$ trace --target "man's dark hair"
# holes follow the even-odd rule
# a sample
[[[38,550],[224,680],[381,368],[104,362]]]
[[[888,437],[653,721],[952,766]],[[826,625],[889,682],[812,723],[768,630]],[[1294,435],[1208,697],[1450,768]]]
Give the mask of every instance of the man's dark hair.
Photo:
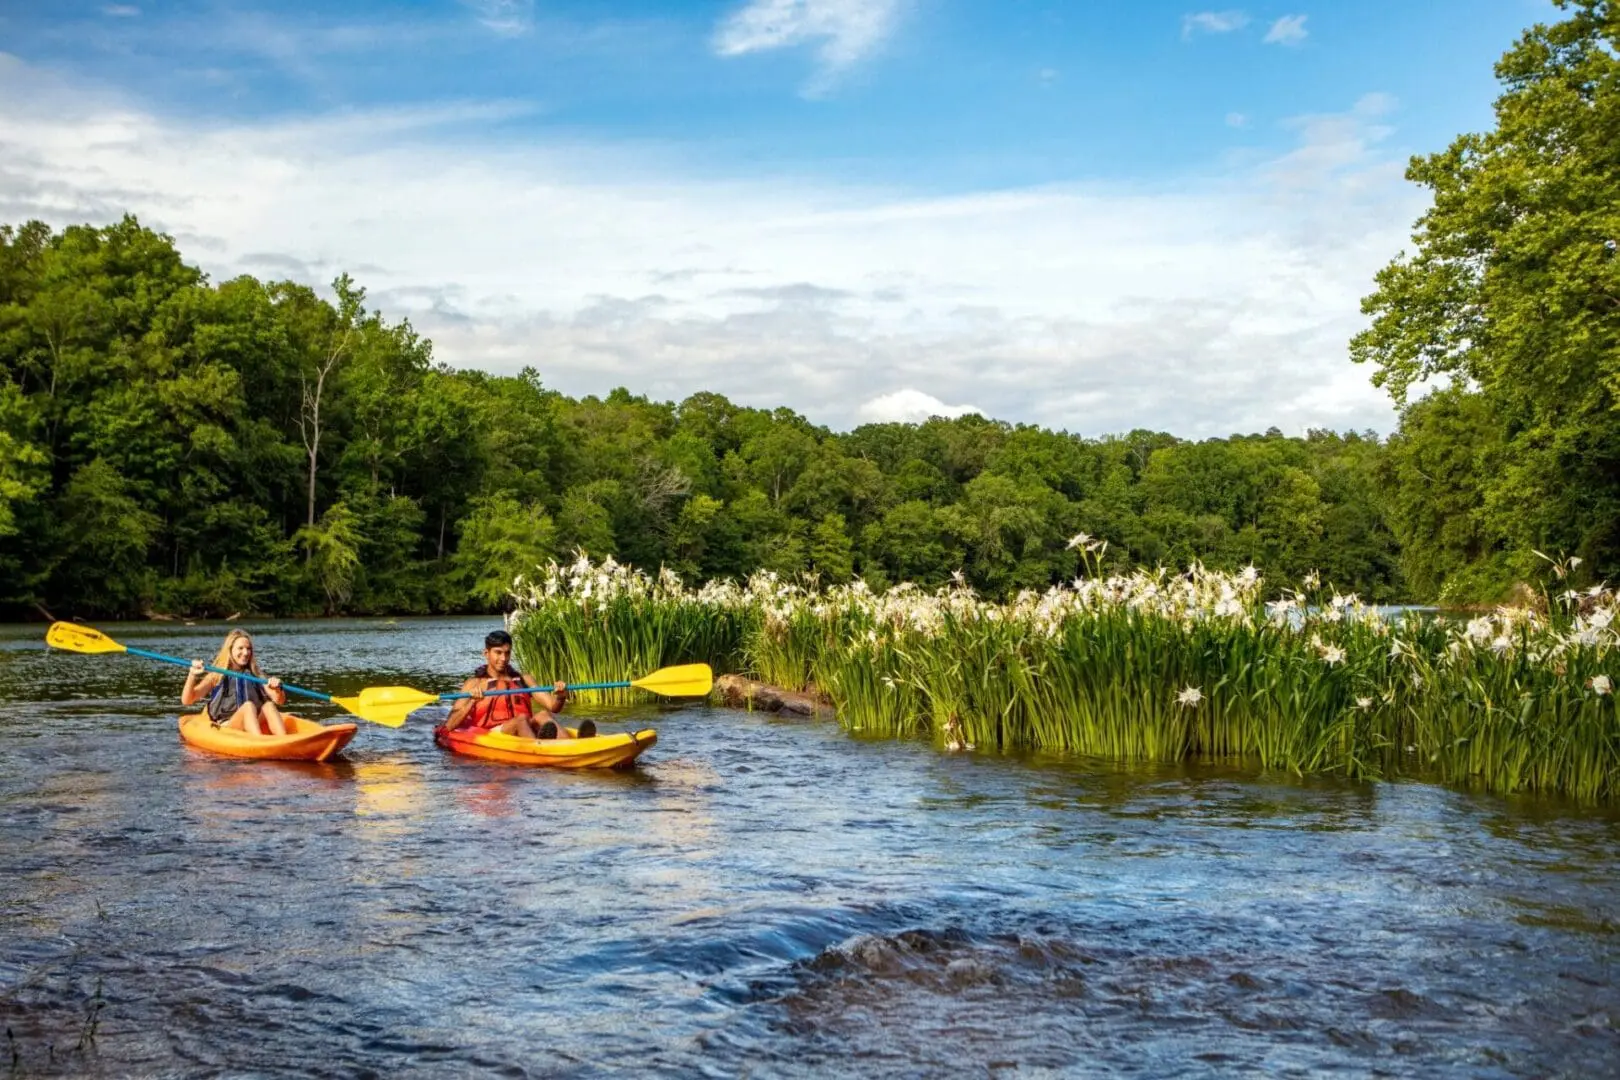
[[[486,649],[505,646],[510,647],[514,643],[511,636],[506,630],[496,630],[489,633],[486,637],[484,643]]]

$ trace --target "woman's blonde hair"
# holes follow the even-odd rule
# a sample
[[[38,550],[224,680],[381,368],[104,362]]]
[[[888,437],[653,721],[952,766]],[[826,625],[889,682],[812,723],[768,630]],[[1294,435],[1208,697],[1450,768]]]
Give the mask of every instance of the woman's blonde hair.
[[[246,639],[252,648],[253,641],[250,635],[245,631],[238,629],[233,629],[227,635],[211,666],[224,669],[232,668],[231,652],[236,641],[240,639]],[[252,653],[248,670],[254,675],[260,678],[264,677],[259,665],[255,648]]]

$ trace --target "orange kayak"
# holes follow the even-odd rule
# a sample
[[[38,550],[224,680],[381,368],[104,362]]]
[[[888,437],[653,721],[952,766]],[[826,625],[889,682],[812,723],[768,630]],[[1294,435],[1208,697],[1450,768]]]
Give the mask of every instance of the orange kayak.
[[[242,758],[309,761],[324,762],[342,750],[357,733],[357,724],[349,723],[324,726],[308,720],[284,714],[288,735],[253,735],[234,730],[214,727],[205,713],[180,717],[179,732],[183,742],[200,749],[223,755]]]
[[[544,740],[527,739],[495,732],[465,730],[449,731],[441,726],[434,729],[435,742],[442,747],[455,753],[487,760],[524,765],[567,768],[628,768],[644,750],[656,743],[656,730],[648,729],[632,733],[617,733],[583,738]]]

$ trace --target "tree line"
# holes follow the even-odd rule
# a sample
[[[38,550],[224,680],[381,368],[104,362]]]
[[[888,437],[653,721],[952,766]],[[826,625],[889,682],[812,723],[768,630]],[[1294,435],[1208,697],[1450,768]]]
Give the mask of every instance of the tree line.
[[[1107,540],[1103,566],[1257,566],[1277,585],[1314,572],[1370,600],[1492,602],[1540,572],[1544,553],[1579,557],[1578,582],[1614,578],[1620,562],[1620,151],[1620,18],[1607,0],[1563,0],[1564,21],[1532,27],[1500,62],[1496,128],[1412,161],[1407,175],[1435,195],[1414,236],[1416,250],[1383,269],[1363,307],[1372,320],[1349,349],[1404,408],[1394,435],[1270,432],[1193,442],[1152,430],[1094,437],[971,416],[831,431],[788,409],[744,408],[713,392],[661,403],[622,389],[576,400],[544,387],[539,367],[506,377],[434,364],[430,342],[367,306],[364,290],[345,274],[326,297],[305,284],[240,277],[216,284],[184,260],[172,240],[129,217],[109,226],[0,225],[0,614],[61,611],[90,615],[475,611],[499,608],[515,574],[578,550],[701,579],[773,572],[939,585],[956,573],[992,596],[1049,585],[1077,572],[1073,536]]]
[[[1371,435],[1255,435],[1194,443],[1147,430],[1096,439],[973,416],[830,431],[787,409],[744,408],[713,392],[660,403],[624,390],[576,400],[546,388],[535,369],[505,377],[434,364],[430,342],[367,307],[364,290],[344,275],[325,297],[304,284],[241,277],[213,285],[164,237],[128,217],[114,225],[53,230],[36,221],[0,230],[0,599],[14,615],[36,607],[94,615],[466,611],[498,608],[514,575],[579,549],[704,580],[765,569],[838,581],[945,583],[956,570],[987,593],[1044,587],[1077,571],[1069,539],[1082,532],[1110,541],[1110,563],[1259,565],[1287,578],[1318,568],[1369,596],[1401,595],[1397,547],[1379,506],[1381,443]]]

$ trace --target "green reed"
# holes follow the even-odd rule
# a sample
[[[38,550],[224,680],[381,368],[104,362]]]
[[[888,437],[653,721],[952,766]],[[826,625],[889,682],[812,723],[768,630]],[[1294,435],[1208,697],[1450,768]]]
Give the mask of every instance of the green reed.
[[[684,590],[668,575],[654,580],[611,562],[599,567],[583,562],[564,568],[553,565],[541,581],[514,595],[518,605],[509,622],[520,667],[543,678],[559,678],[571,683],[633,680],[670,664],[707,661],[724,672],[741,665],[745,642],[752,637],[759,613],[742,605],[719,603]],[[630,701],[636,690],[595,691],[608,701]]]
[[[1355,600],[1321,588],[1262,601],[1258,574],[1140,572],[1126,577],[1078,579],[1072,586],[992,604],[960,586],[927,593],[905,585],[876,595],[857,584],[820,591],[762,575],[745,584],[688,590],[669,580],[577,563],[521,597],[513,628],[524,664],[581,679],[621,678],[668,663],[705,660],[722,670],[745,670],[779,687],[819,689],[851,730],[894,737],[927,734],[949,747],[1052,750],[1122,761],[1232,760],[1295,773],[1337,773],[1353,777],[1412,776],[1499,792],[1546,791],[1589,802],[1620,798],[1620,727],[1610,675],[1617,639],[1611,628],[1620,600],[1604,589],[1550,598],[1539,611],[1500,611],[1467,623],[1424,616],[1382,618]]]

